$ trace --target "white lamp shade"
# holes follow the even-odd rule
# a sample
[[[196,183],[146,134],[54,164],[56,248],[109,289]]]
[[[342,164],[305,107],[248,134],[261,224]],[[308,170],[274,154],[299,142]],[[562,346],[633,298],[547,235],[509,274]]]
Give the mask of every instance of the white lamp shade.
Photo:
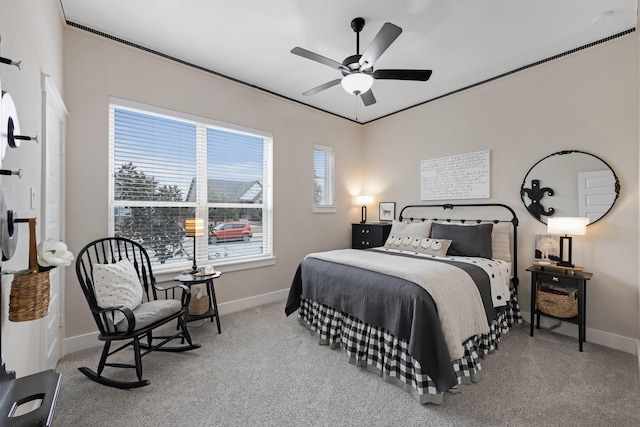
[[[588,218],[572,217],[557,217],[555,218],[548,218],[547,223],[547,232],[550,234],[581,235],[586,235],[586,228],[588,224]]]
[[[204,230],[204,220],[201,218],[187,218],[185,221],[185,233],[186,237],[202,237]]]
[[[372,203],[372,196],[357,196],[356,199],[356,204],[360,206],[365,206]]]
[[[372,86],[374,80],[372,76],[367,74],[361,73],[354,73],[346,76],[342,78],[341,82],[342,86],[348,93],[357,95],[358,94],[362,94],[368,91]]]

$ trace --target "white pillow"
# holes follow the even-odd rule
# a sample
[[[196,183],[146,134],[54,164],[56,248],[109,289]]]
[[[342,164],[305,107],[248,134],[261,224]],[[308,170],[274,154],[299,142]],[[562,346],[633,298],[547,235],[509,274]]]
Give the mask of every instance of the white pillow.
[[[393,239],[388,239],[385,245],[385,248],[395,249],[415,253],[421,253],[438,256],[446,256],[448,248],[450,247],[452,241],[443,239],[434,239],[426,237],[397,236]]]
[[[110,264],[95,264],[93,267],[94,285],[97,303],[100,308],[114,308],[125,306],[132,310],[139,306],[142,302],[143,290],[135,269],[127,258],[116,263]],[[113,321],[115,325],[125,318],[121,312],[118,311],[114,313]]]
[[[384,247],[393,248],[397,249],[396,244],[398,239],[410,238],[407,245],[416,238],[428,238],[430,235],[432,221],[416,222],[411,222],[409,223],[393,220],[390,232]]]
[[[511,263],[511,234],[513,225],[510,223],[502,222],[500,223],[494,224],[492,232],[492,259],[500,259]]]
[[[441,239],[424,238],[419,241],[414,241],[412,246],[416,247],[416,251],[427,254],[439,256],[446,256],[449,248],[452,242],[451,240]]]
[[[415,222],[404,222],[393,220],[391,229],[390,234],[406,236],[426,237],[430,237],[431,228],[432,222],[431,220]]]
[[[431,220],[416,222],[402,222],[394,220],[392,223],[392,228],[384,246],[386,248],[394,249],[416,253],[417,252],[440,256],[445,256],[452,240],[434,239],[429,238],[432,224]]]

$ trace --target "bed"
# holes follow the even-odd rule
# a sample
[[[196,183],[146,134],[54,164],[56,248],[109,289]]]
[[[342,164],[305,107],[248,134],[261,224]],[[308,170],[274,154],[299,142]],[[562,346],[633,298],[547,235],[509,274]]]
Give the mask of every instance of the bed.
[[[342,349],[353,364],[374,372],[413,395],[421,403],[442,403],[446,392],[461,392],[457,385],[478,382],[482,377],[480,359],[497,349],[502,336],[516,323],[522,322],[517,301],[517,217],[510,207],[500,204],[430,204],[426,205],[410,205],[403,208],[383,247],[362,250],[346,249],[309,254],[299,265],[293,279],[285,309],[287,317],[296,311],[300,322],[318,335],[320,343]]]

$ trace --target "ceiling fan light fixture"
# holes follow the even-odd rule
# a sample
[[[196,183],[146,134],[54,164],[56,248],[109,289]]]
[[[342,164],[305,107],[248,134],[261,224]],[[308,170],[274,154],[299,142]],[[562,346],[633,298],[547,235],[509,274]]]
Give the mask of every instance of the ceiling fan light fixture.
[[[342,78],[341,83],[342,86],[348,93],[356,95],[365,93],[369,91],[373,84],[374,80],[372,76],[367,74],[361,73],[352,73]]]

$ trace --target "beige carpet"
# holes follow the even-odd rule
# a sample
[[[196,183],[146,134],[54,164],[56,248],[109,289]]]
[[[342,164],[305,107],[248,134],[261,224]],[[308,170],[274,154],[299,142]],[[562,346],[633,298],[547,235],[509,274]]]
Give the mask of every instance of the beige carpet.
[[[446,394],[443,405],[420,405],[412,396],[375,375],[350,365],[340,351],[317,345],[317,339],[296,321],[295,316],[284,317],[284,301],[221,317],[222,335],[216,334],[215,323],[191,324],[190,331],[202,349],[182,354],[154,353],[143,358],[144,375],[152,384],[140,389],[123,391],[95,384],[76,370],[78,366],[96,367],[100,352],[98,348],[70,355],[61,360],[57,368],[64,376],[60,395],[54,418],[54,426],[298,426],[302,425],[389,426],[640,426],[640,389],[636,356],[586,342],[583,354],[577,351],[577,340],[542,330],[529,338],[527,327],[516,327],[502,340],[499,351],[483,360],[484,379],[476,384],[461,387],[462,394]]]

